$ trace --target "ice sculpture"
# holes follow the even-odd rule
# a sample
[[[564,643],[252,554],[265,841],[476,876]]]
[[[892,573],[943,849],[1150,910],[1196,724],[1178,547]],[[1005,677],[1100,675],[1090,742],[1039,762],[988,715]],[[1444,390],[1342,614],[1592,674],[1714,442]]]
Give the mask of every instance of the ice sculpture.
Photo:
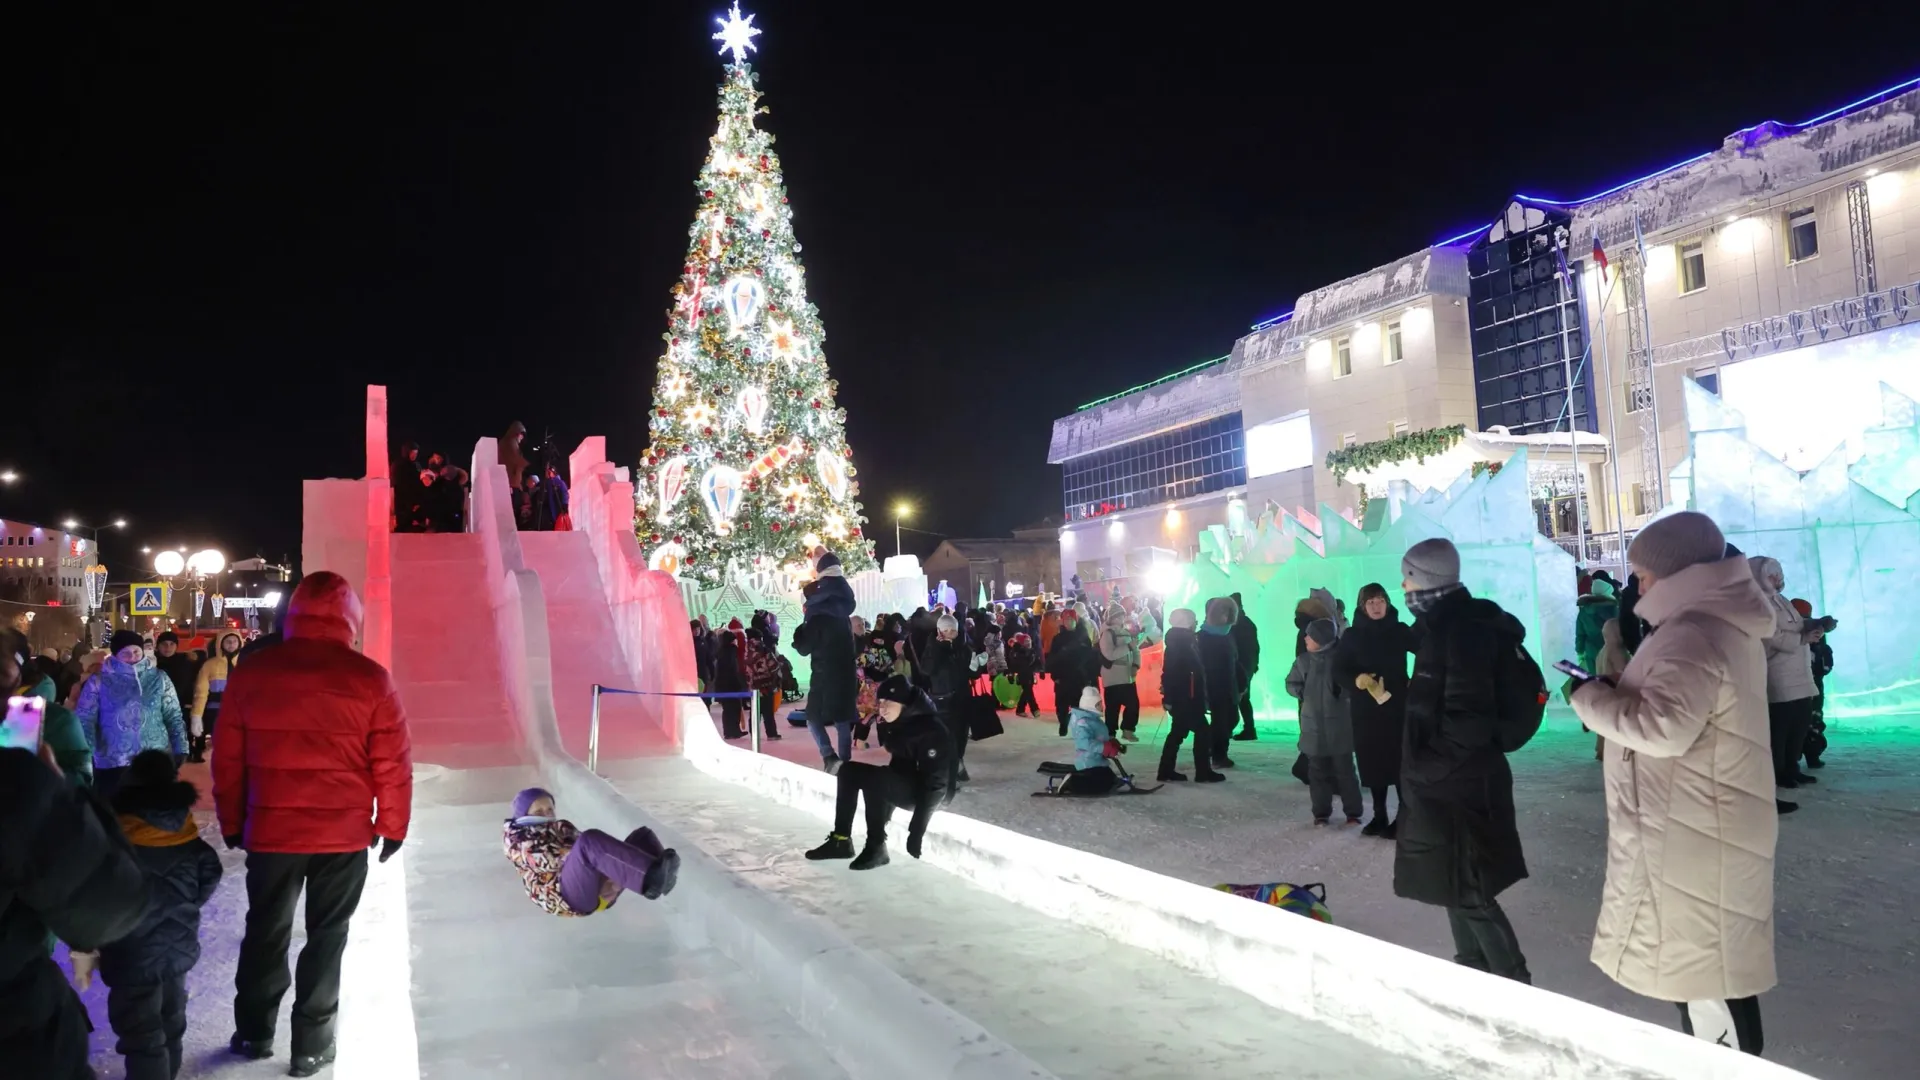
[[[1413,544],[1433,536],[1450,538],[1461,548],[1464,582],[1475,592],[1514,613],[1528,628],[1528,645],[1543,664],[1571,655],[1577,577],[1572,556],[1536,532],[1527,481],[1526,453],[1523,448],[1498,474],[1463,475],[1445,490],[1418,491],[1399,486],[1387,497],[1371,501],[1363,527],[1325,506],[1317,514],[1265,514],[1243,545],[1221,531],[1201,537],[1201,554],[1167,598],[1168,606],[1203,610],[1206,598],[1239,592],[1250,615],[1264,631],[1262,667],[1253,686],[1255,711],[1263,718],[1292,718],[1297,712],[1283,685],[1293,654],[1295,605],[1314,588],[1325,587],[1352,608],[1361,586],[1376,581],[1398,597],[1401,555]]]
[[[1920,697],[1920,607],[1912,603],[1912,584],[1920,578],[1920,430],[1914,401],[1885,383],[1879,384],[1883,421],[1860,435],[1860,458],[1849,464],[1847,446],[1838,446],[1814,468],[1801,474],[1749,439],[1743,415],[1689,378],[1684,387],[1691,455],[1674,473],[1689,484],[1691,507],[1713,516],[1733,544],[1749,555],[1769,555],[1781,561],[1790,597],[1805,598],[1817,613],[1837,616],[1841,626],[1831,637],[1836,667],[1827,680],[1828,716],[1863,717],[1911,711]]]

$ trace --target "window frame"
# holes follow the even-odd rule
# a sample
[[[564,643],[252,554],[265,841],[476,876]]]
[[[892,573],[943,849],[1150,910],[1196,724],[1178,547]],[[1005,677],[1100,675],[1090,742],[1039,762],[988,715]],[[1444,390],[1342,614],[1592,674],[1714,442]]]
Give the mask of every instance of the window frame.
[[[1693,240],[1676,243],[1674,247],[1676,262],[1676,283],[1679,289],[1679,295],[1685,296],[1705,290],[1709,284],[1704,255],[1705,248],[1704,239],[1697,238]],[[1688,286],[1688,264],[1690,254],[1699,259],[1699,283],[1690,288]]]
[[[1402,321],[1396,320],[1386,324],[1383,342],[1383,366],[1389,366],[1401,363],[1405,358],[1403,328]]]
[[[1818,258],[1820,253],[1818,219],[1815,207],[1810,205],[1801,209],[1788,211],[1786,215],[1786,252],[1788,265],[1795,265]],[[1811,229],[1812,251],[1803,255],[1798,253],[1799,247],[1797,236],[1798,228],[1803,225]]]
[[[1391,421],[1389,431],[1389,438],[1397,438],[1411,433],[1410,423],[1408,419],[1403,418]]]
[[[1333,350],[1334,379],[1350,377],[1353,372],[1353,339],[1350,335],[1335,340]]]

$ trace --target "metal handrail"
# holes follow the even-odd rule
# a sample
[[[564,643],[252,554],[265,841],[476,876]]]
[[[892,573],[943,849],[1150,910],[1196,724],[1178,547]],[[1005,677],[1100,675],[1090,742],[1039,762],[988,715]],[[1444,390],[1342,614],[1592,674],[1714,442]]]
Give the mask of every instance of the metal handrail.
[[[637,696],[698,697],[706,700],[740,698],[750,698],[749,715],[753,752],[758,753],[760,748],[760,729],[758,721],[758,692],[752,690],[735,692],[675,692],[643,691],[593,684],[591,688],[592,696],[587,763],[588,770],[598,773],[599,740],[601,711],[600,700],[603,693],[610,693]]]

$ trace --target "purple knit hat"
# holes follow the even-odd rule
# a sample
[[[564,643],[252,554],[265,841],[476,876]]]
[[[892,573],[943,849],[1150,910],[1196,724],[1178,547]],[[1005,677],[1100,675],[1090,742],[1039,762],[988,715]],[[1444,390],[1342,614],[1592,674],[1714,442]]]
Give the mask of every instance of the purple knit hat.
[[[531,787],[519,792],[515,797],[513,803],[513,818],[527,817],[532,804],[542,798],[552,799],[552,794],[543,788]]]

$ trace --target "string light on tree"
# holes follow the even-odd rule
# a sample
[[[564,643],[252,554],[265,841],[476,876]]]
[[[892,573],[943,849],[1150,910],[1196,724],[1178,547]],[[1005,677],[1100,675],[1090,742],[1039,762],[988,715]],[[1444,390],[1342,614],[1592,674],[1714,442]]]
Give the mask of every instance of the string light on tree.
[[[747,63],[761,30],[735,4],[719,21],[716,35],[725,68],[716,126],[694,188],[699,198],[658,364],[644,465],[653,482],[643,550],[656,553],[669,535],[684,549],[677,570],[715,580],[732,568],[778,569],[790,561],[800,537],[819,537],[833,543],[849,574],[874,566],[871,549],[861,537],[864,521],[834,384],[827,372],[821,316],[807,297],[792,209],[771,135],[755,125],[761,110],[755,74]]]

